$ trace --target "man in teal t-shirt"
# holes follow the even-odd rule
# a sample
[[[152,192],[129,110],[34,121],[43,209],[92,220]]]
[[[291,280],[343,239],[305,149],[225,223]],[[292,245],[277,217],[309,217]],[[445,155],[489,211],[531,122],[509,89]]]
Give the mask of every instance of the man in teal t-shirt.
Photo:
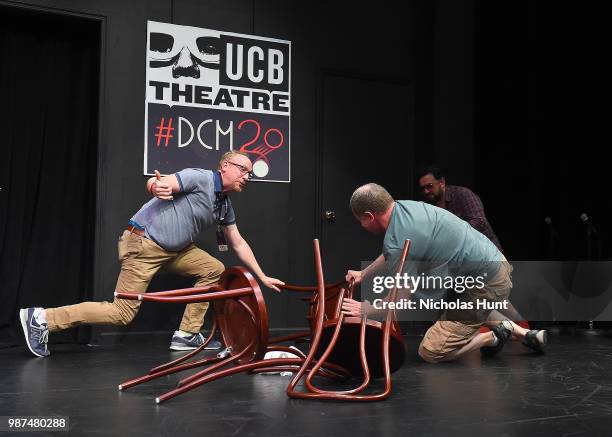
[[[456,359],[472,350],[481,349],[482,353],[489,356],[498,353],[512,334],[522,339],[525,345],[540,352],[546,344],[546,331],[527,330],[507,319],[498,312],[482,308],[478,310],[477,301],[498,302],[507,301],[512,285],[510,276],[512,268],[501,253],[491,241],[467,223],[446,210],[422,202],[408,201],[395,201],[387,191],[379,185],[370,183],[359,187],[352,195],[350,205],[354,216],[367,231],[374,234],[384,234],[383,252],[372,264],[362,271],[348,271],[346,279],[360,283],[364,277],[370,276],[386,267],[388,271],[396,272],[405,240],[412,240],[410,252],[403,272],[416,279],[419,275],[419,267],[425,264],[435,269],[436,273],[452,279],[471,277],[485,278],[480,287],[474,285],[461,292],[462,308],[448,308],[442,316],[427,332],[419,348],[419,354],[425,361],[434,363]],[[343,311],[346,315],[359,316],[363,314],[372,315],[379,311],[366,301],[362,303],[346,298],[343,303]],[[399,297],[410,299],[415,291],[410,286],[400,290]],[[491,332],[477,333],[481,325],[489,326]]]

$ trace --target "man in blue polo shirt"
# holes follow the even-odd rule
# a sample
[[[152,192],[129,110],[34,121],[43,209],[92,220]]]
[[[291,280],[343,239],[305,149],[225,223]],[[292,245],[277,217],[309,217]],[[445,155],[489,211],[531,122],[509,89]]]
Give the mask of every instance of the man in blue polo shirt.
[[[387,191],[379,185],[371,183],[360,187],[352,194],[350,205],[353,213],[364,229],[374,234],[384,234],[383,252],[372,264],[362,271],[348,271],[346,279],[360,283],[365,276],[370,276],[386,267],[388,271],[396,271],[405,240],[413,240],[404,272],[415,278],[419,262],[434,267],[437,272],[447,272],[450,278],[481,275],[487,278],[481,287],[470,287],[463,291],[461,308],[446,310],[442,316],[427,332],[419,348],[419,354],[425,361],[434,363],[456,359],[472,350],[479,349],[486,355],[493,355],[499,352],[512,334],[523,340],[524,345],[541,352],[546,343],[546,331],[526,330],[498,313],[485,308],[477,311],[476,301],[495,302],[507,301],[512,285],[510,274],[513,268],[490,240],[467,223],[446,210],[422,202],[408,201],[395,201]],[[370,303],[344,299],[343,312],[349,316],[374,315],[377,311]],[[409,300],[415,291],[409,286],[401,289],[400,298]],[[484,324],[490,328],[490,332],[478,333],[479,327]]]
[[[226,194],[243,191],[252,173],[252,164],[247,155],[239,152],[231,151],[222,156],[217,171],[194,168],[182,170],[174,174],[163,177],[158,173],[147,181],[147,188],[153,196],[130,220],[118,243],[119,256],[121,268],[115,291],[133,293],[145,293],[152,278],[162,266],[167,270],[196,278],[195,287],[215,284],[225,269],[222,263],[195,245],[194,241],[202,231],[217,225],[218,238],[231,247],[245,266],[251,270],[265,286],[278,291],[283,281],[264,275],[249,245],[239,233],[231,201]],[[29,349],[35,356],[48,356],[47,340],[48,333],[86,324],[127,325],[138,312],[140,301],[116,299],[112,302],[87,302],[56,308],[25,308],[20,311],[20,317]],[[179,329],[174,333],[171,343],[171,350],[184,350],[195,349],[205,341],[200,331],[209,303],[187,304]],[[219,342],[210,342],[207,348],[219,349]]]

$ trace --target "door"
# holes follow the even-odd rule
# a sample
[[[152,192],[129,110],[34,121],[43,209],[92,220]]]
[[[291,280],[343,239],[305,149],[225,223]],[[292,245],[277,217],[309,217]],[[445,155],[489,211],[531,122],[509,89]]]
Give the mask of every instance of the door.
[[[326,283],[341,280],[348,269],[359,269],[362,261],[373,260],[381,253],[383,236],[374,236],[366,232],[353,217],[349,207],[350,196],[357,186],[370,182],[375,182],[383,186],[397,199],[411,198],[414,188],[414,154],[412,120],[412,98],[411,87],[407,84],[329,75],[323,75],[322,84],[321,148],[319,156],[319,198],[321,247]]]

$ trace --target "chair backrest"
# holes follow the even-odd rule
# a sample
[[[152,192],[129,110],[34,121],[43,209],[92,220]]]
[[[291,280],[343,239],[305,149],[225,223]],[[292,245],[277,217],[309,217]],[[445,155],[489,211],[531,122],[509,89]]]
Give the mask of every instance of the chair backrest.
[[[326,295],[325,298],[325,314],[324,318],[326,321],[335,319],[336,317],[337,306],[342,304],[339,301],[339,297],[343,288],[345,291],[345,297],[352,297],[352,290],[349,292],[349,284],[344,281],[325,286]],[[315,319],[319,304],[319,294],[316,292],[318,287],[312,287],[314,292],[310,299],[306,317],[308,321],[311,331],[314,329]]]

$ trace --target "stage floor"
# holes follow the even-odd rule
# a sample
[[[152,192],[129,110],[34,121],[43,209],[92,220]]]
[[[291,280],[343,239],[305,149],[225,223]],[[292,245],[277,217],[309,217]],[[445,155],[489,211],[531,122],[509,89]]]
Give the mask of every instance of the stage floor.
[[[419,337],[407,337],[408,353],[404,366],[393,375],[393,392],[389,400],[375,403],[346,403],[289,399],[284,393],[290,377],[275,375],[239,375],[210,383],[159,405],[154,404],[154,397],[174,388],[180,376],[172,375],[121,392],[116,389],[120,382],[143,374],[154,365],[176,358],[181,354],[167,350],[169,338],[153,337],[146,343],[91,347],[74,345],[52,345],[50,358],[35,358],[23,347],[0,350],[0,416],[68,416],[70,420],[70,435],[183,436],[191,435],[224,436],[387,436],[405,435],[410,436],[611,436],[612,429],[612,337],[587,335],[552,335],[546,355],[531,354],[517,342],[510,342],[499,356],[484,360],[476,352],[459,362],[434,365],[423,363],[416,354]],[[178,375],[183,376],[195,372],[191,370]]]

